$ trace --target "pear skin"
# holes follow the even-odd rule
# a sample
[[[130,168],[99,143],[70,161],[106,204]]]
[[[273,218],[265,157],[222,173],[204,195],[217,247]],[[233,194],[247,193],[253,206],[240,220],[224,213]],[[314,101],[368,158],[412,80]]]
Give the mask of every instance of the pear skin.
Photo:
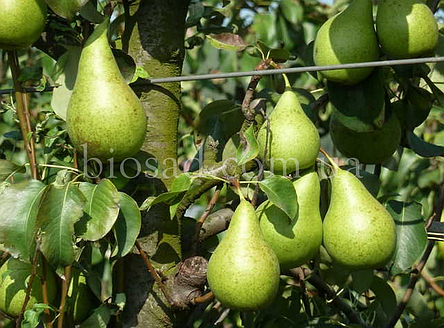
[[[380,0],[379,2],[376,20],[376,28],[378,37],[383,51],[392,58],[398,59],[419,57],[425,55],[432,55],[438,41],[438,27],[436,19],[427,4],[420,0]]]
[[[146,115],[139,99],[123,79],[108,43],[107,34],[109,22],[107,18],[102,24],[98,25],[87,41],[82,51],[75,85],[67,108],[67,130],[72,142],[79,150],[83,154],[85,150],[83,145],[87,145],[87,155],[89,159],[93,157],[103,160],[112,158],[117,162],[133,155],[141,149],[146,133]]]
[[[354,0],[345,10],[329,19],[322,25],[317,34],[314,45],[314,61],[317,66],[333,65],[374,61],[379,58],[379,50],[377,38],[373,25],[372,0]],[[357,84],[369,76],[374,68],[360,68],[356,69],[347,69],[331,70],[320,72],[324,77],[331,81],[349,85]]]
[[[363,184],[350,172],[337,168],[331,180],[331,195],[330,204],[323,223],[323,243],[328,253],[336,263],[351,271],[366,269],[374,269],[382,267],[391,259],[396,247],[396,231],[394,220],[384,206],[377,201],[367,190]]]
[[[273,251],[264,240],[254,208],[249,202],[242,200],[236,209],[226,234],[210,258],[207,273],[207,278],[209,285],[215,296],[223,305],[234,310],[247,311],[262,309],[269,305],[273,300],[278,290],[280,270],[278,259]]]
[[[292,89],[286,79],[286,88],[269,117],[270,132],[268,138],[268,148],[266,143],[267,131],[267,123],[265,122],[259,130],[257,138],[259,147],[259,155],[265,163],[265,166],[276,174],[285,175],[312,166],[316,160],[320,146],[320,141],[319,134],[316,127],[306,115],[301,106],[297,95]],[[267,147],[267,157],[265,162],[263,156],[265,147]]]
[[[8,0],[0,2],[1,9],[0,12],[0,48],[7,50],[15,50],[29,47],[39,38],[44,29],[46,24],[47,8],[46,4],[44,0]]]
[[[257,211],[260,221],[260,226],[265,239],[276,254],[282,271],[297,267],[305,263],[316,255],[322,243],[322,223],[319,206],[320,196],[320,184],[318,176],[316,172],[311,172],[296,180],[293,184],[296,190],[299,207],[298,215],[297,219],[290,221],[289,217],[280,209],[268,201],[264,202],[258,207]]]
[[[334,113],[330,121],[330,133],[333,143],[342,154],[350,158],[357,158],[361,163],[368,164],[374,164],[381,163],[388,159],[396,150],[400,146],[402,130],[397,116],[393,113],[387,120],[380,129],[376,129],[370,132],[356,132],[343,125],[340,121],[336,119]]]

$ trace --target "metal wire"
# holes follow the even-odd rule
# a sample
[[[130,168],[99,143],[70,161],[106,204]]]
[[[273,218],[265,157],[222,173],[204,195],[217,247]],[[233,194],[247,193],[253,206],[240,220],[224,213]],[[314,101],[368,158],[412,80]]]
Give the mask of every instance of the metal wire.
[[[323,66],[312,66],[288,68],[264,70],[258,71],[247,71],[223,73],[205,74],[173,77],[157,78],[149,79],[143,82],[136,82],[135,85],[143,85],[191,81],[219,79],[242,77],[259,75],[262,76],[286,73],[287,74],[322,71],[340,69],[346,69],[363,68],[388,66],[405,65],[442,62],[444,61],[444,57],[428,57],[426,58],[403,59],[399,60],[390,60],[366,62]],[[34,88],[25,88],[26,92],[46,92],[51,91],[58,86],[50,86],[41,91],[39,91]],[[12,89],[5,89],[0,90],[0,94],[8,94],[15,91]]]

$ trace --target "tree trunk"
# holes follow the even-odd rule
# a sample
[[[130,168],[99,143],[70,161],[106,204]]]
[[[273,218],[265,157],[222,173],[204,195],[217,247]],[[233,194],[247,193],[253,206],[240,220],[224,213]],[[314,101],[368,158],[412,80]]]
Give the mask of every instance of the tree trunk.
[[[124,1],[126,13],[125,30],[121,48],[131,55],[139,66],[149,73],[151,78],[177,76],[181,74],[184,55],[185,20],[190,0],[138,0],[134,1]],[[169,83],[153,86],[136,87],[135,91],[140,97],[148,118],[147,135],[142,150],[155,156],[164,174],[157,179],[146,179],[158,193],[166,191],[172,180],[179,172],[177,160],[177,129],[180,106],[180,83]],[[138,254],[132,254],[125,259],[125,292],[127,296],[127,303],[122,318],[122,327],[173,327],[178,325],[175,312],[170,311],[165,299],[149,275],[145,266]],[[180,229],[178,221],[170,219],[168,207],[160,205],[152,208],[144,216],[139,242],[150,257],[155,267],[167,274],[171,273],[181,259]]]

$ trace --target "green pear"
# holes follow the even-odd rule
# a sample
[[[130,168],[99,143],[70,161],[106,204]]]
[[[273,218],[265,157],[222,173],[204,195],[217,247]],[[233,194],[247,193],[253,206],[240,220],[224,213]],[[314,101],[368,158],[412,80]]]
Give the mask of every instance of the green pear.
[[[341,123],[335,116],[334,111],[330,121],[330,135],[333,142],[337,149],[344,155],[350,158],[355,158],[365,164],[374,164],[381,163],[388,159],[396,150],[399,146],[401,141],[401,130],[400,123],[397,117],[394,113],[390,116],[380,129],[376,129],[370,132],[358,132],[350,129]]]
[[[419,57],[425,55],[432,55],[438,41],[438,26],[435,17],[427,4],[420,0],[379,0],[376,22],[376,27],[377,33],[382,49],[389,57],[398,59]]]
[[[29,47],[38,39],[43,31],[46,24],[47,8],[46,4],[44,0],[6,0],[0,2],[0,49],[13,50]]]
[[[357,177],[351,173],[341,169],[332,161],[335,171],[331,181],[331,195],[330,204],[323,223],[323,244],[333,261],[349,271],[380,268],[391,259],[396,247],[396,231],[394,221],[389,213],[367,190]]]
[[[379,58],[379,49],[376,35],[373,25],[372,0],[354,0],[345,10],[329,19],[322,25],[317,34],[314,45],[314,61],[317,66],[333,65],[374,61]],[[356,69],[343,69],[323,71],[322,75],[330,81],[337,82],[347,85],[357,84],[369,76],[374,68],[360,68]]]
[[[70,304],[68,312],[72,317],[75,323],[80,323],[86,320],[96,306],[98,302],[98,300],[90,289],[87,282],[86,277],[81,270],[73,267],[72,272],[70,283],[67,295],[70,299],[69,304]]]
[[[279,263],[275,254],[263,238],[258,219],[253,206],[245,200],[241,200],[233,215],[229,227],[220,243],[210,258],[207,271],[207,278],[209,285],[215,296],[223,305],[234,310],[247,311],[262,309],[269,305],[273,300],[277,293],[279,285],[280,275]]]
[[[139,99],[123,79],[108,43],[107,34],[109,19],[107,19],[97,27],[88,39],[81,53],[76,81],[67,109],[67,130],[72,142],[83,154],[103,160],[112,158],[116,161],[120,161],[135,154],[143,144],[146,133],[146,115]]]
[[[257,211],[260,221],[260,226],[265,239],[276,254],[282,271],[297,267],[305,263],[316,255],[322,242],[322,223],[319,206],[320,196],[320,185],[318,176],[316,172],[311,172],[296,180],[293,184],[296,191],[299,208],[297,219],[292,220],[280,209],[268,201],[264,202],[258,207]]]
[[[259,155],[265,163],[265,166],[275,173],[282,175],[286,175],[296,171],[310,167],[315,163],[320,147],[320,141],[319,134],[315,126],[304,112],[301,106],[297,95],[292,89],[286,76],[284,75],[286,85],[286,89],[279,99],[274,109],[269,117],[269,125],[268,144],[266,143],[267,137],[267,122],[264,123],[259,130],[257,138],[259,149]],[[265,147],[267,147],[267,157],[265,162],[263,156]]]
[[[15,258],[9,258],[0,268],[0,310],[13,317],[17,317],[21,312],[22,306],[26,296],[27,285],[29,281],[32,271],[32,265]],[[32,308],[35,303],[43,303],[43,298],[41,286],[41,278],[43,273],[42,266],[37,266],[37,274],[34,278],[29,301],[27,305],[27,310]],[[54,301],[57,290],[57,286],[55,276],[51,269],[47,266],[46,276],[48,300],[50,303]]]

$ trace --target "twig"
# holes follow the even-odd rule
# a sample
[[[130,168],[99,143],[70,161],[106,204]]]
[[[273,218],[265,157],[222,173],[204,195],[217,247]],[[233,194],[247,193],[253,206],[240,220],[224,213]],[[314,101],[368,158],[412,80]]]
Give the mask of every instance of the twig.
[[[409,283],[400,303],[398,305],[395,312],[388,322],[383,328],[392,328],[395,326],[406,307],[413,293],[416,284],[419,279],[429,257],[433,249],[435,241],[433,240],[429,240],[428,244],[419,263],[415,266],[411,277]],[[443,211],[444,201],[444,187],[442,187],[440,193],[436,207],[435,213],[430,217],[436,220],[440,220]]]
[[[212,291],[208,292],[208,293],[198,297],[194,298],[192,302],[194,304],[199,304],[204,303],[206,302],[214,299],[214,293]]]
[[[425,271],[424,272],[423,270],[421,274],[424,279],[433,289],[433,290],[441,296],[444,296],[444,290],[435,282],[433,278],[428,275]]]
[[[200,241],[199,235],[203,224],[213,209],[217,201],[221,191],[223,184],[216,185],[216,189],[213,195],[204,212],[197,222],[196,223],[195,231],[194,236],[192,248],[192,254],[196,254],[197,252],[198,245]]]
[[[19,81],[20,73],[20,68],[17,53],[15,50],[11,50],[7,52],[8,54],[8,60],[10,67],[15,91],[16,101],[16,108],[23,140],[30,164],[32,178],[38,180],[39,178],[35,151],[34,138],[34,134],[31,125],[28,104],[28,100]]]
[[[135,245],[139,252],[149,272],[154,279],[158,285],[165,298],[169,304],[171,306],[172,306],[174,302],[172,300],[170,296],[167,291],[165,286],[161,279],[152,265],[147,255],[143,249],[138,241],[137,242],[136,240]]]
[[[306,293],[305,276],[304,270],[300,267],[297,268],[296,269],[295,267],[294,272],[298,275],[296,276],[299,280],[300,285],[302,294],[302,299],[306,313],[307,313],[308,317],[311,317],[312,315],[311,313],[309,301]]]
[[[71,279],[71,265],[65,267],[64,272],[65,278],[62,283],[62,289],[61,300],[59,308],[59,315],[57,323],[57,327],[59,328],[63,328],[64,319],[66,302],[68,292]]]
[[[246,119],[248,125],[251,125],[254,121],[256,114],[254,110],[249,107],[254,97],[254,92],[259,82],[262,77],[261,75],[253,75],[250,81],[245,94],[242,104],[242,111]],[[256,66],[254,70],[259,71],[266,70],[270,68],[272,61],[271,59],[265,59]]]
[[[303,268],[304,276],[308,278],[305,279],[319,291],[325,294],[330,301],[333,306],[343,313],[348,318],[351,323],[357,324],[363,327],[370,328],[367,324],[361,320],[357,312],[347,303],[340,297],[336,293],[335,291],[318,276],[310,270],[306,268]],[[289,270],[294,276],[299,277],[298,272],[294,269]]]
[[[43,276],[41,282],[42,289],[43,303],[47,305],[49,305],[48,293],[47,282],[47,265],[46,260],[43,255],[42,253],[41,255],[42,270]],[[45,324],[46,328],[51,328],[53,327],[49,309],[45,307],[44,311],[46,318],[46,322]]]
[[[30,299],[30,294],[32,290],[32,287],[34,279],[37,273],[37,266],[40,244],[39,240],[38,239],[37,243],[32,261],[32,271],[27,286],[25,298],[21,309],[21,312],[16,321],[16,328],[20,328],[21,326],[21,322],[23,321],[24,313],[26,310],[28,303]]]

